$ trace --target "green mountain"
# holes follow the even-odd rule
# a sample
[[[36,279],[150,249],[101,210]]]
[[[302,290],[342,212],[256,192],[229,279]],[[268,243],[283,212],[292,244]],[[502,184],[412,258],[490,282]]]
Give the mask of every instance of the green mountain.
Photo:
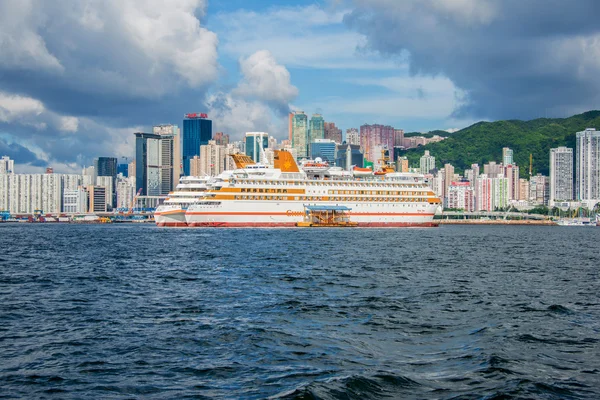
[[[443,130],[434,130],[426,133],[416,132],[409,132],[404,134],[404,137],[411,137],[422,136],[428,138],[430,138],[436,135],[443,137],[448,137],[452,135],[453,134]]]
[[[582,114],[562,119],[552,119],[544,118],[528,121],[510,120],[491,122],[480,122],[456,132],[443,141],[404,151],[400,154],[408,157],[410,165],[419,165],[419,160],[425,150],[429,150],[432,156],[436,157],[436,167],[441,169],[446,162],[453,165],[457,172],[461,173],[473,163],[477,163],[481,166],[490,161],[502,162],[502,147],[512,148],[514,161],[520,168],[521,177],[527,177],[529,168],[529,155],[533,154],[533,173],[549,174],[549,159],[550,149],[560,146],[566,146],[575,149],[575,142],[576,132],[591,128],[600,129],[600,111],[589,111]]]

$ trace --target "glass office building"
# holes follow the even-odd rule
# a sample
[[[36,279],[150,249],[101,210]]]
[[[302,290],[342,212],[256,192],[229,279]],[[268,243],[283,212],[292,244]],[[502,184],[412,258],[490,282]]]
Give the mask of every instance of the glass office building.
[[[200,145],[207,145],[209,140],[212,140],[212,121],[206,118],[204,114],[188,114],[183,121],[182,148],[182,156],[183,172],[185,176],[190,176],[190,159],[200,155]]]
[[[311,143],[311,151],[310,158],[312,159],[321,158],[322,160],[327,162],[331,165],[335,164],[336,158],[336,144],[333,140],[327,139],[317,139]]]
[[[265,162],[261,158],[261,152],[260,145],[262,142],[262,148],[264,149],[268,148],[268,133],[264,132],[247,132],[245,139],[245,153],[256,162]]]

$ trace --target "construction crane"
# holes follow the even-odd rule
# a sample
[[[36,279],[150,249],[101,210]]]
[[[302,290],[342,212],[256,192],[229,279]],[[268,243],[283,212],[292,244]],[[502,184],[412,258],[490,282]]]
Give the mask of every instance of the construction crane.
[[[130,215],[134,213],[133,212],[134,206],[143,189],[144,188],[140,188],[132,200],[128,211],[126,215]]]
[[[532,174],[532,162],[533,158],[532,157],[532,153],[530,153],[529,162],[530,160],[529,167],[529,175],[531,178]]]

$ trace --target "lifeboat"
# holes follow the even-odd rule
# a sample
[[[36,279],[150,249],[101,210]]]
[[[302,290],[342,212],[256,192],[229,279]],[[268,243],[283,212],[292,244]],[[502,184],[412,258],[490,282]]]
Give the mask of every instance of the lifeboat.
[[[354,176],[369,176],[373,175],[373,170],[370,168],[362,168],[355,166],[353,168],[353,172]]]

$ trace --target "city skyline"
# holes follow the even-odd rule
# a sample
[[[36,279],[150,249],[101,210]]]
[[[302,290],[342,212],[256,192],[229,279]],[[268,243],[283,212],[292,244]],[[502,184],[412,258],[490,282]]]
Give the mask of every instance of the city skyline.
[[[599,12],[597,2],[582,0],[577,8],[561,3],[549,8],[540,0],[521,5],[514,2],[447,2],[313,1],[252,2],[191,0],[184,2],[127,2],[93,3],[71,7],[34,0],[30,2],[7,1],[0,6],[0,36],[11,39],[0,43],[0,153],[10,155],[23,171],[41,172],[50,164],[59,172],[74,172],[100,155],[132,156],[135,141],[131,132],[144,132],[150,126],[167,123],[180,125],[181,114],[197,109],[212,117],[216,129],[239,141],[245,132],[264,131],[282,140],[287,134],[287,112],[300,109],[322,114],[326,121],[335,122],[342,131],[367,123],[399,127],[408,132],[463,128],[479,120],[528,119],[539,117],[561,117],[600,107],[600,92],[597,38],[600,30],[590,19]],[[436,29],[416,22],[429,17]]]

